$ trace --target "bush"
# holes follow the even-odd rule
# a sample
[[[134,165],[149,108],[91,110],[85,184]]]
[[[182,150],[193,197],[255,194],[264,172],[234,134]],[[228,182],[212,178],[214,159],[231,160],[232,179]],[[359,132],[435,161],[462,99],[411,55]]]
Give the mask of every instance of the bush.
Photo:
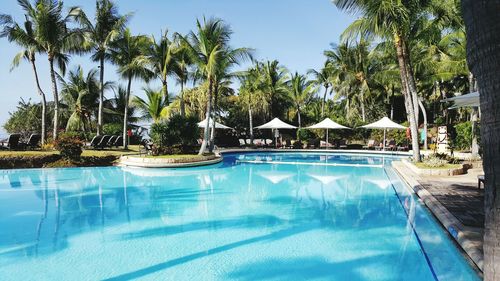
[[[62,133],[54,143],[54,148],[58,150],[62,156],[68,158],[72,159],[76,159],[80,157],[82,153],[82,147],[84,146],[84,142],[82,141],[83,137],[78,133]]]
[[[304,141],[309,139],[313,139],[317,138],[316,134],[315,134],[310,130],[301,128],[297,130],[297,137],[299,141]]]
[[[468,122],[459,123],[454,126],[456,133],[455,137],[451,141],[451,145],[452,145],[454,149],[465,150],[467,150],[471,148],[472,141],[473,137],[472,128],[472,122],[470,121],[466,121]],[[478,143],[480,143],[479,136],[479,124],[476,124],[475,129],[475,134],[478,139]]]
[[[118,135],[118,136],[122,135],[123,131],[123,124],[117,123],[107,123],[103,125],[103,134],[108,135]]]
[[[192,151],[192,147],[196,145],[196,141],[199,135],[199,130],[196,119],[192,117],[183,118],[181,115],[173,115],[170,119],[159,122],[152,125],[150,133],[153,143],[153,155],[185,153]]]

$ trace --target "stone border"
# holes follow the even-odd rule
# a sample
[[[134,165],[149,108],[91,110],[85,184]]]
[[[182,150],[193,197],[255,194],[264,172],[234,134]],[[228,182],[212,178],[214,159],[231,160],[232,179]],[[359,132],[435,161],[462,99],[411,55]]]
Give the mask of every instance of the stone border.
[[[220,149],[218,153],[241,153],[264,152],[288,152],[286,153],[295,152],[320,153],[323,152],[331,153],[348,154],[378,155],[393,156],[411,156],[411,152],[393,151],[362,150],[356,149],[358,150],[340,149],[326,149],[322,148],[314,149],[293,149],[271,148],[232,148],[228,149]]]
[[[460,175],[465,174],[465,173],[467,169],[466,164],[462,164],[462,167],[458,168],[444,169],[435,168],[437,169],[423,169],[418,167],[409,161],[405,160],[401,161],[410,169],[415,173],[419,175],[438,176],[449,176]]]
[[[166,158],[152,158],[137,156],[128,155],[120,157],[119,165],[123,166],[127,166],[147,168],[176,168],[191,167],[209,165],[219,163],[223,160],[222,156],[215,155],[205,156],[200,160],[199,158],[184,158],[180,159]]]
[[[442,225],[461,247],[477,267],[482,271],[483,269],[483,255],[481,251],[471,240],[467,238],[467,228],[440,203],[435,197],[418,182],[417,178],[409,174],[406,169],[408,166],[399,161],[393,161],[392,165],[394,169],[404,181],[424,203],[427,207],[434,215]]]

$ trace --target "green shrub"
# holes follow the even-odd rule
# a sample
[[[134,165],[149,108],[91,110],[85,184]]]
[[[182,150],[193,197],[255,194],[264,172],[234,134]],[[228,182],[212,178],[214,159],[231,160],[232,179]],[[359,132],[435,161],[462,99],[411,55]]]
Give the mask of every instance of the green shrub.
[[[84,146],[83,137],[78,133],[71,133],[63,133],[59,135],[58,139],[54,142],[54,146],[60,153],[64,157],[72,159],[76,159],[80,157],[82,153],[82,147]]]
[[[150,133],[153,143],[153,155],[185,153],[191,152],[194,145],[196,145],[196,141],[199,136],[199,130],[196,119],[192,117],[188,117],[184,118],[179,115],[173,115],[170,119],[161,121],[152,125]]]
[[[304,141],[309,139],[313,139],[317,138],[316,134],[310,130],[301,128],[297,130],[297,137],[299,141]]]
[[[123,124],[117,123],[107,123],[103,125],[103,134],[108,135],[122,135],[123,131]]]
[[[472,127],[472,121],[468,121],[466,122],[459,123],[454,126],[456,131],[456,135],[454,139],[450,141],[452,145],[455,149],[463,150],[467,150],[471,148],[472,140],[473,136]],[[475,127],[475,134],[478,139],[478,143],[480,143],[479,136],[480,138],[479,129],[479,124],[477,123]]]

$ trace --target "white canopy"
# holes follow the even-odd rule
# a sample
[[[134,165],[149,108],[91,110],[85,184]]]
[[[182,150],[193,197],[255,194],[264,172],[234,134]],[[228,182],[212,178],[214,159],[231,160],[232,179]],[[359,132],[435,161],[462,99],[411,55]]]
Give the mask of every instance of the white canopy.
[[[474,92],[472,93],[466,94],[450,98],[444,99],[440,102],[454,102],[454,105],[449,109],[453,109],[463,107],[479,107],[480,103],[480,93],[478,92]]]
[[[339,124],[333,121],[329,118],[325,118],[324,120],[314,125],[307,127],[309,129],[351,129],[347,127]]]
[[[398,124],[394,122],[388,118],[387,117],[383,117],[383,118],[377,121],[367,125],[362,126],[362,128],[375,129],[406,129],[406,127]]]
[[[278,118],[274,118],[274,119],[262,125],[256,127],[254,128],[261,129],[293,129],[298,128],[294,126],[286,123],[282,121]]]
[[[231,129],[233,128],[229,127],[217,122],[215,122],[215,128],[218,129]],[[199,128],[205,128],[207,121],[206,117],[205,119],[197,124]],[[211,117],[209,123],[209,128],[212,128],[213,124],[213,120]]]

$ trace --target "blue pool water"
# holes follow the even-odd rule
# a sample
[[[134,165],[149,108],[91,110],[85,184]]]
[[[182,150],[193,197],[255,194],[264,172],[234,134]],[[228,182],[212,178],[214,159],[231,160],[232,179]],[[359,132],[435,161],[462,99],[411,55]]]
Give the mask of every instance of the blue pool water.
[[[210,166],[169,170],[109,167],[93,168],[7,170],[0,171],[0,280],[344,280],[480,280],[475,272],[442,229],[402,183],[389,164],[395,158],[339,154],[264,153],[226,154],[222,163]]]

